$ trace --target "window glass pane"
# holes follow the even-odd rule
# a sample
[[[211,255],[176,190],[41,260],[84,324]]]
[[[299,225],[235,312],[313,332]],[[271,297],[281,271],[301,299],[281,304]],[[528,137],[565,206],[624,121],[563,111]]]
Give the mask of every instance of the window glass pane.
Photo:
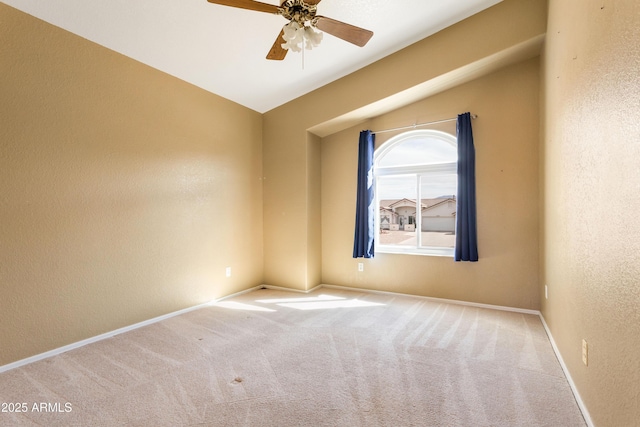
[[[455,226],[456,210],[457,174],[428,174],[420,177],[420,185],[422,202],[421,211],[422,222],[421,227],[421,246],[453,248],[455,245]]]
[[[377,188],[379,204],[379,210],[380,244],[407,247],[417,247],[416,228],[417,179],[415,175],[404,175],[400,176],[386,176],[377,178]]]
[[[378,160],[377,167],[405,166],[410,166],[453,162],[457,162],[457,149],[455,145],[436,137],[430,136],[417,136],[396,144]]]

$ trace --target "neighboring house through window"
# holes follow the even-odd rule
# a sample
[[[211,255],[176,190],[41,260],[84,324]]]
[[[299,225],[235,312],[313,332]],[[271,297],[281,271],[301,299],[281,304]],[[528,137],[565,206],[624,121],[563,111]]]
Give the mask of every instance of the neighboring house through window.
[[[455,226],[457,183],[457,142],[456,137],[443,132],[431,130],[414,130],[393,137],[376,150],[374,160],[374,172],[377,213],[376,218],[376,252],[453,256],[455,243]]]

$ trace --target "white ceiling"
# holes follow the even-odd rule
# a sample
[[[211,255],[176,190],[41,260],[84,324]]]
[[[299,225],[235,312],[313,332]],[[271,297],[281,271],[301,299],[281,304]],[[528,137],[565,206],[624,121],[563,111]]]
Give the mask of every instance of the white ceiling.
[[[101,45],[223,97],[262,113],[274,108],[363,67],[501,1],[497,0],[322,0],[318,6],[318,14],[371,30],[375,35],[363,49],[326,34],[320,46],[303,54],[289,52],[284,61],[269,61],[264,58],[286,21],[281,16],[213,4],[203,0],[3,0],[2,2]],[[279,4],[280,0],[263,0],[264,3]]]

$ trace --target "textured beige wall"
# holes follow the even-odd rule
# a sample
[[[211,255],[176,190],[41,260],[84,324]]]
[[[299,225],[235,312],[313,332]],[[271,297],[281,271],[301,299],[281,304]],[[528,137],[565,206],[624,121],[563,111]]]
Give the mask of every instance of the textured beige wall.
[[[308,170],[311,162],[320,161],[313,158],[310,152],[313,148],[313,143],[306,131],[298,129],[284,115],[268,121],[265,116],[263,131],[264,139],[264,155],[263,159],[264,179],[264,284],[306,290],[316,285],[308,282],[310,272],[309,267],[317,264],[317,259],[308,259],[313,252],[319,253],[319,247],[314,251],[310,248],[309,227],[310,222],[309,218],[313,213],[309,212],[311,192],[311,175]]]
[[[542,303],[542,311],[556,342],[596,426],[600,427],[637,426],[640,419],[640,222],[638,214],[640,210],[640,66],[640,2],[633,0],[550,0],[548,31],[544,57],[545,131],[542,148],[544,155],[543,207],[544,229],[542,242],[544,265],[540,282],[548,284],[549,298]],[[589,345],[589,366],[581,362],[581,339],[586,339]]]
[[[0,4],[0,221],[0,365],[157,316],[194,305],[262,283],[262,188],[261,115],[211,94]],[[232,266],[232,278],[225,278],[225,266]]]
[[[458,72],[465,67],[541,36],[546,29],[546,4],[544,0],[505,0],[497,5],[339,80],[266,113],[264,117],[264,164],[265,284],[308,289],[320,284],[321,270],[319,239],[314,239],[320,232],[319,204],[310,203],[318,189],[319,174],[312,172],[319,168],[320,159],[310,155],[314,147],[307,131],[333,119],[393,96],[399,92],[408,91],[453,72]],[[526,305],[535,304],[527,297]]]
[[[322,283],[357,287],[532,309],[539,309],[538,282],[538,122],[539,64],[536,58],[506,68],[487,76],[371,120],[366,124],[346,130],[322,139],[322,242],[323,252]],[[387,129],[456,116],[467,111],[477,114],[479,118],[473,121],[476,156],[477,199],[480,261],[476,263],[455,263],[452,258],[377,253],[374,259],[352,259],[358,141],[358,134],[361,129]],[[398,133],[381,133],[376,136],[377,147]],[[455,122],[431,128],[455,134]],[[357,262],[364,262],[364,272],[358,272]]]

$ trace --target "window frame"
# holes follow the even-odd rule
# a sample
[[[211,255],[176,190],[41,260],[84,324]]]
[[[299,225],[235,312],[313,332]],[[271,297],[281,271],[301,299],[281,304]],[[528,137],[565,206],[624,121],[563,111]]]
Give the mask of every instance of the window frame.
[[[442,174],[452,174],[457,176],[457,170],[458,160],[451,162],[416,165],[379,167],[377,163],[396,146],[407,140],[422,136],[439,139],[457,148],[457,138],[449,133],[435,130],[412,130],[392,137],[375,150],[374,157],[373,177],[374,183],[375,215],[375,231],[376,253],[384,253],[449,257],[454,258],[455,247],[422,246],[422,219],[421,208],[422,192],[420,183],[422,178]],[[416,213],[415,217],[416,241],[416,246],[411,247],[396,245],[382,245],[380,238],[381,225],[380,214],[380,192],[378,191],[379,177],[389,177],[392,176],[415,176],[416,182]],[[457,200],[457,187],[455,194]]]

